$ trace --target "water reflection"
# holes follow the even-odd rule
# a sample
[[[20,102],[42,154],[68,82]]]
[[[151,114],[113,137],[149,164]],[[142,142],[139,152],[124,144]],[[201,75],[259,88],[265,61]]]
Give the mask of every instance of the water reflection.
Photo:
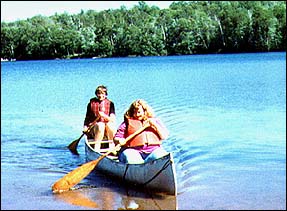
[[[149,192],[126,187],[121,187],[117,186],[113,187],[104,187],[84,186],[77,186],[76,189],[59,194],[54,194],[56,199],[63,201],[66,203],[87,208],[93,208],[103,210],[177,210],[177,201],[175,196],[156,194]]]
[[[177,203],[176,196],[166,195],[157,195],[152,193],[144,192],[145,193],[136,190],[130,189],[126,191],[126,195],[122,195],[122,203],[123,207],[118,209],[128,209],[149,210],[177,210]]]
[[[98,208],[98,204],[94,201],[89,198],[85,193],[79,190],[74,190],[76,191],[69,191],[59,194],[55,194],[56,199],[62,200],[63,201],[69,204],[73,205],[80,206],[88,208]]]

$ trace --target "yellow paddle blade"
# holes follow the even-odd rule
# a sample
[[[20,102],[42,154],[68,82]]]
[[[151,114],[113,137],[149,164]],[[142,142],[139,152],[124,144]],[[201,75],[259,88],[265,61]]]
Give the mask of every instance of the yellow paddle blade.
[[[84,164],[70,172],[60,179],[54,183],[52,187],[52,191],[55,193],[60,193],[68,190],[77,184],[93,170],[97,164],[103,157],[98,158],[100,159],[94,160]]]
[[[97,159],[84,164],[70,172],[60,179],[53,184],[52,189],[53,193],[60,193],[68,190],[77,184],[92,171],[101,160],[109,154],[114,151],[118,151],[121,147],[121,145],[119,144],[104,154]],[[137,131],[132,134],[125,139],[125,143],[140,133],[146,128],[150,126],[149,125],[145,125],[145,126],[141,128]]]
[[[102,155],[97,159],[84,164],[70,172],[60,179],[53,184],[52,189],[53,193],[60,193],[68,190],[77,184],[91,172],[97,165],[101,160],[115,150],[119,150],[121,146],[119,145],[117,145],[117,146]]]

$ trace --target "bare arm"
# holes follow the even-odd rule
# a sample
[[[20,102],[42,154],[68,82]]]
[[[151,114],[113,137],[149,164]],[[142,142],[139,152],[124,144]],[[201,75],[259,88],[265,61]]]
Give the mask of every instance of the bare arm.
[[[159,119],[151,118],[147,120],[150,126],[157,132],[159,136],[162,140],[167,139],[168,135],[169,137],[169,132],[162,122]]]

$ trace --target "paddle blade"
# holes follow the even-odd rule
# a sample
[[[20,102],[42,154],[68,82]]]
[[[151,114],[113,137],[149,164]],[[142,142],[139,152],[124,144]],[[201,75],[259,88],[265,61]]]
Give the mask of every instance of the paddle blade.
[[[77,152],[77,147],[80,140],[81,139],[78,139],[74,141],[68,145],[68,149],[74,154],[79,155],[78,150]]]
[[[60,193],[68,190],[77,184],[93,170],[97,164],[101,159],[97,159],[84,164],[70,172],[53,184],[52,189],[53,192],[56,193]]]
[[[71,143],[68,145],[68,149],[74,154],[79,155],[78,150],[77,152],[77,147],[79,143],[79,142],[84,135],[84,132],[79,138],[75,140]]]

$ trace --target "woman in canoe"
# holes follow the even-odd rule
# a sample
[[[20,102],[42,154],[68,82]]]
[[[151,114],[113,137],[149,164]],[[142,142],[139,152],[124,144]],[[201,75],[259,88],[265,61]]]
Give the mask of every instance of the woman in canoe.
[[[134,164],[137,163],[144,163],[158,158],[163,156],[167,154],[161,145],[163,140],[167,138],[169,134],[168,130],[166,128],[159,118],[155,117],[151,107],[142,99],[139,99],[134,101],[124,115],[124,121],[120,124],[114,137],[114,142],[122,146],[119,152],[119,159],[121,162]],[[148,126],[145,130],[130,140],[125,144],[125,138],[134,133],[144,126]]]

